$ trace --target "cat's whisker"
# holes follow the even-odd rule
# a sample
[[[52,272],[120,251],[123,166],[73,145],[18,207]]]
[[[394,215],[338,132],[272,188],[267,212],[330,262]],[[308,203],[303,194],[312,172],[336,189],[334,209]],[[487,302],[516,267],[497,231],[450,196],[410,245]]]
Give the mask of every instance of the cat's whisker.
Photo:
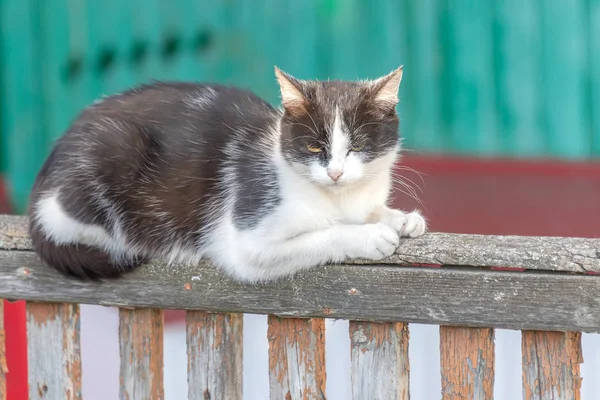
[[[315,137],[310,135],[301,135],[293,137],[290,142],[293,143],[296,141],[301,141],[303,140],[311,142],[314,141]]]
[[[317,131],[319,130],[317,125],[315,121],[312,116],[308,110],[306,110],[306,113],[307,115],[311,120],[315,129],[313,132]]]
[[[403,192],[408,195],[414,199],[420,204],[423,204],[419,197],[417,192],[414,187],[410,185],[405,181],[398,177],[394,177],[393,182],[401,186],[406,189],[409,193]],[[422,194],[424,192],[419,188]]]
[[[400,192],[405,194],[413,199],[418,203],[421,205],[423,205],[422,201],[413,193],[409,191],[406,191],[400,188],[396,187],[393,189],[400,191]]]
[[[404,176],[393,174],[393,179],[398,179],[404,181],[408,181],[422,193],[423,193],[423,191],[421,187],[411,179]]]
[[[421,205],[423,204],[419,199],[412,194],[406,191],[401,189],[402,188],[395,187],[394,189],[412,198],[416,201]]]
[[[371,125],[379,125],[383,126],[386,130],[392,130],[387,124],[380,122],[376,122],[372,121],[363,124],[358,127],[355,131],[360,131],[365,127]]]
[[[416,170],[410,167],[403,165],[396,165],[391,171],[392,176],[397,177],[406,178],[406,176],[401,174],[401,172],[408,171],[406,172],[414,173],[420,179],[422,184],[426,184],[423,178],[423,176],[427,176],[427,175]]]
[[[397,165],[396,164],[395,169],[400,170],[404,170],[415,173],[416,174],[421,177],[423,176],[427,176],[427,174],[425,173],[420,172],[416,170],[411,167],[404,165]]]
[[[401,152],[421,153],[417,150],[408,148],[403,148],[402,147]]]
[[[416,193],[417,193],[417,189],[423,193],[422,189],[411,180],[407,178],[399,176],[393,176],[392,178],[394,182],[399,183],[405,185],[409,187]],[[410,184],[414,185],[414,187],[410,185]]]
[[[397,164],[392,170],[392,175],[396,176],[400,173],[397,171],[406,171],[414,173],[418,176],[421,181],[421,182],[424,186],[425,182],[423,176],[427,176],[427,174],[419,172],[413,168],[406,165],[401,164]]]
[[[416,193],[415,189],[405,182],[400,180],[394,180],[394,183],[403,187],[411,193],[411,194],[416,196],[417,193]]]
[[[355,126],[356,122],[356,119],[359,108],[357,107],[354,111],[353,115],[352,126]]]
[[[305,127],[311,131],[315,136],[319,136],[318,135],[315,129],[312,128],[305,124],[297,122],[295,122],[291,124],[292,126],[297,125],[299,125]],[[306,135],[305,137],[307,137]]]
[[[409,182],[419,189],[422,193],[423,191],[421,185],[425,186],[425,181],[423,177],[421,175],[417,175],[418,179],[419,177],[420,184],[416,182],[404,175],[400,175],[399,171],[396,171],[392,173],[392,177],[395,179],[400,179],[405,180]]]

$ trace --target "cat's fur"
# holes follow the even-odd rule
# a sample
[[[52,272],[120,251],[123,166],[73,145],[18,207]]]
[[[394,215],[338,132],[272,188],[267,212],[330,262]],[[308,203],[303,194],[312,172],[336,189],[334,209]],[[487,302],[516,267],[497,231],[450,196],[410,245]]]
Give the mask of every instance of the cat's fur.
[[[257,281],[286,276],[306,268],[353,258],[380,259],[395,252],[400,236],[419,236],[425,232],[425,220],[417,213],[405,213],[385,206],[391,187],[391,170],[399,152],[398,119],[395,109],[402,72],[401,68],[375,81],[301,81],[276,69],[284,109],[278,110],[248,91],[218,85],[183,83],[155,83],[106,98],[86,108],[57,143],[37,176],[30,202],[30,233],[35,250],[46,263],[66,274],[82,278],[116,277],[151,258],[165,258],[172,262],[196,263],[204,256],[238,280]]]

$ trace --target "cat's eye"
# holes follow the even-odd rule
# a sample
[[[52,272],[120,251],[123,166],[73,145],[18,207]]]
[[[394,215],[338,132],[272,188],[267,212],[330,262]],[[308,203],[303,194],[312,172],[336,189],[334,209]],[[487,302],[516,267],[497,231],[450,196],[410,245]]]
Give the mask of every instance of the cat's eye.
[[[354,145],[351,149],[351,151],[355,152],[359,152],[363,150],[364,149],[364,145]]]
[[[323,149],[320,147],[316,145],[308,145],[307,148],[309,152],[314,153],[318,153],[322,152]]]

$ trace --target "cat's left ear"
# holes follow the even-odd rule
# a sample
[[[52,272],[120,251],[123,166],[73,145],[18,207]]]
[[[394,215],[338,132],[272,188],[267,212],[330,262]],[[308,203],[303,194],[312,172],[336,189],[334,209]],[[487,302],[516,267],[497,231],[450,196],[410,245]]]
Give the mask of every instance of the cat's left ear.
[[[286,111],[293,115],[300,115],[304,112],[307,101],[302,89],[302,82],[288,74],[275,67],[275,74],[280,87],[280,91],[283,105]]]
[[[403,66],[400,66],[399,68],[384,76],[373,81],[370,86],[373,101],[380,104],[385,107],[394,108],[398,102],[398,97],[399,87],[402,79],[403,71]]]

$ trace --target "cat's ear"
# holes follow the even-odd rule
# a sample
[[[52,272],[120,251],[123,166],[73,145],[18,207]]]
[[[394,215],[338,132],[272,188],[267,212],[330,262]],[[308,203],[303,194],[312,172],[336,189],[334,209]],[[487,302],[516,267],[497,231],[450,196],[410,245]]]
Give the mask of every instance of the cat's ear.
[[[403,66],[401,66],[389,74],[375,80],[371,83],[370,88],[372,95],[372,100],[384,107],[394,108],[398,102],[398,94],[403,72]]]
[[[299,115],[304,112],[307,101],[302,89],[302,83],[297,79],[275,67],[275,74],[280,87],[280,92],[283,106],[291,115]]]

